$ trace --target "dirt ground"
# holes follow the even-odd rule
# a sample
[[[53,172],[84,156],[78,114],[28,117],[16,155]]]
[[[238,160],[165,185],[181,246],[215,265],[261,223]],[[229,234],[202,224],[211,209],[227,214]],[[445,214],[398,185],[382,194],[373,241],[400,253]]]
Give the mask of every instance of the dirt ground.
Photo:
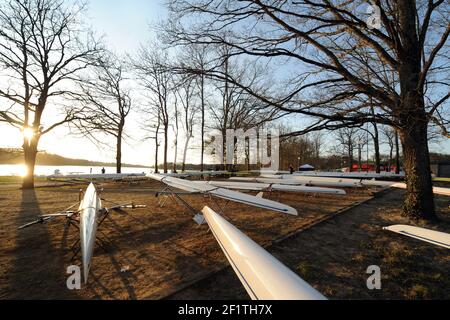
[[[448,197],[435,197],[440,221],[432,223],[417,223],[401,216],[399,204],[404,194],[404,190],[389,190],[381,195],[327,220],[269,247],[268,251],[288,266],[327,297],[331,299],[450,299],[450,250],[439,247],[391,232],[382,230],[383,226],[394,224],[410,224],[450,233],[450,214]],[[216,299],[249,299],[230,266],[215,275],[169,297],[169,299],[208,299],[212,297]],[[369,265],[379,265],[381,272],[381,290],[369,290],[366,284],[367,278],[371,275],[366,273]]]
[[[170,199],[163,208],[159,206],[155,193],[163,186],[156,182],[142,182],[138,184],[101,184],[102,198],[119,203],[131,200],[138,204],[147,204],[145,209],[128,210],[126,214],[112,213],[99,228],[99,236],[106,245],[96,247],[88,282],[81,290],[68,290],[66,286],[66,268],[73,263],[82,266],[78,255],[72,260],[71,246],[78,237],[78,229],[65,227],[64,218],[18,231],[18,226],[31,220],[37,215],[61,210],[78,201],[78,190],[87,185],[57,186],[44,186],[23,192],[14,182],[0,184],[0,299],[151,299],[172,298],[206,299],[217,298],[248,299],[247,295],[229,267],[223,254],[206,225],[198,226],[192,220],[192,213]],[[297,234],[295,232],[335,215],[338,211],[370,198],[374,190],[347,190],[348,194],[344,196],[286,193],[281,196],[280,201],[296,208],[299,213],[298,218],[234,203],[216,202],[199,195],[182,197],[198,210],[208,203],[212,208],[225,207],[227,218],[255,241],[268,247],[273,254],[330,298],[450,298],[450,256],[447,250],[381,230],[382,226],[393,223],[412,223],[399,216],[402,191],[393,191],[369,201]],[[381,265],[383,289],[376,292],[367,290],[365,269],[371,264]],[[430,227],[450,232],[448,199],[439,197],[437,201],[440,217],[446,220]]]

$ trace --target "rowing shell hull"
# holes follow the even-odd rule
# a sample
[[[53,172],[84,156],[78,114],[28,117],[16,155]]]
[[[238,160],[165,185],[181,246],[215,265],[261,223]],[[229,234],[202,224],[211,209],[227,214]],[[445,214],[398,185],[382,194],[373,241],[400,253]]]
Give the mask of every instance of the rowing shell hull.
[[[386,172],[377,173],[369,172],[324,172],[307,171],[303,172],[297,172],[292,175],[297,176],[332,177],[349,178],[358,179],[362,179],[383,178],[401,178],[406,177],[404,173],[397,174]]]
[[[158,174],[149,174],[148,177],[163,182],[169,186],[190,192],[195,192],[208,193],[214,196],[224,199],[249,205],[265,209],[284,213],[292,215],[298,215],[297,210],[294,208],[278,202],[230,190],[223,188],[217,187],[202,181],[195,181],[183,180],[178,178],[168,177]]]
[[[260,246],[223,218],[208,207],[204,207],[202,211],[205,218],[213,234],[241,282],[250,296],[254,300],[322,300],[327,299],[320,293]]]
[[[362,185],[359,181],[352,179],[341,178],[319,177],[314,177],[294,175],[283,175],[283,180],[291,180],[300,182],[309,185],[321,186],[340,187],[348,187],[355,188],[362,187]]]
[[[433,193],[439,195],[450,196],[450,188],[437,187],[433,187]],[[391,185],[391,187],[405,189],[407,189],[407,185],[404,183],[395,183]]]
[[[61,174],[52,175],[48,175],[47,178],[79,179],[116,179],[137,178],[141,178],[145,177],[145,173],[122,173],[120,174],[114,173],[110,174],[69,174],[65,175]]]
[[[87,283],[90,267],[95,245],[98,222],[98,214],[102,206],[101,201],[97,193],[95,186],[91,183],[88,187],[80,204],[79,210],[80,214],[80,239],[83,268],[84,282]]]
[[[217,188],[208,192],[217,197],[228,200],[254,206],[265,209],[284,213],[292,215],[298,215],[297,211],[295,208],[282,204],[278,202],[238,192],[226,189],[227,188]]]
[[[365,186],[372,186],[385,187],[389,187],[403,189],[407,189],[407,187],[406,183],[400,182],[385,181],[373,180],[368,180],[360,182]],[[438,187],[433,187],[433,193],[439,195],[450,196],[450,188]]]
[[[336,194],[347,194],[344,190],[328,188],[312,187],[307,186],[291,185],[285,185],[278,183],[243,182],[227,181],[209,181],[207,183],[217,187],[222,187],[231,189],[248,190],[252,190],[261,191],[267,189],[271,189],[275,191],[297,192],[308,193],[313,193]]]
[[[251,182],[267,183],[287,185],[308,185],[322,187],[338,187],[342,188],[347,187],[355,188],[362,187],[362,184],[358,181],[350,179],[331,178],[311,177],[305,177],[289,175],[282,176],[278,176],[281,178],[254,177],[256,178],[248,177],[235,177],[229,178],[236,181]]]
[[[442,232],[432,230],[418,227],[405,225],[391,225],[393,226],[384,227],[383,229],[398,233],[403,235],[434,244],[445,248],[450,249],[450,234]]]

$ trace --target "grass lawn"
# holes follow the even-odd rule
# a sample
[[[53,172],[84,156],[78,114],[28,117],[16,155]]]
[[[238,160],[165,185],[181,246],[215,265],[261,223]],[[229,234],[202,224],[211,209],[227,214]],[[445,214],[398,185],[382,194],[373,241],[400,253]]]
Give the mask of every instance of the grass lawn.
[[[0,176],[0,184],[21,184],[22,182],[22,177],[18,176]],[[43,181],[47,180],[43,177],[35,177],[35,182]]]

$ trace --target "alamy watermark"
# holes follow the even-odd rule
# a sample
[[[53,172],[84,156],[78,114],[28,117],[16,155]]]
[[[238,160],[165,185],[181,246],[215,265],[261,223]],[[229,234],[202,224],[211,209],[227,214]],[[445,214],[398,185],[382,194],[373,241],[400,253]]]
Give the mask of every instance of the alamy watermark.
[[[67,267],[67,269],[66,273],[69,274],[69,275],[66,281],[66,285],[69,290],[75,290],[73,289],[80,290],[81,288],[81,271],[79,266],[75,265],[71,265]]]
[[[371,290],[375,290],[373,289],[380,290],[381,288],[381,270],[379,266],[377,265],[369,265],[366,271],[367,274],[371,274],[367,279],[366,284],[368,289]]]
[[[238,164],[260,164],[269,170],[279,171],[279,152],[280,148],[279,129],[261,129],[251,128],[247,130],[241,129],[227,129],[225,135],[217,129],[206,134],[210,142],[206,148],[205,153],[211,155],[216,163],[229,165]]]

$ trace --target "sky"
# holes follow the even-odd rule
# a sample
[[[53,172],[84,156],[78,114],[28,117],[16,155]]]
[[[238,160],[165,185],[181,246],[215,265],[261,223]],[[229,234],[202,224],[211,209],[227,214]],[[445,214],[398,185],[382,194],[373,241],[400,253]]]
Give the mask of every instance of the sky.
[[[108,43],[114,49],[120,51],[132,51],[138,47],[141,42],[145,42],[151,35],[149,29],[149,24],[158,22],[165,16],[165,9],[162,1],[156,0],[91,0],[89,3],[89,12],[92,20],[91,22],[93,26],[100,34],[104,34],[107,37]]]
[[[119,53],[136,51],[141,42],[145,42],[152,37],[149,24],[158,22],[166,14],[162,1],[154,0],[90,0],[88,14],[92,26],[99,35],[104,35],[108,46]],[[99,148],[91,142],[85,139],[68,135],[69,130],[65,127],[60,127],[42,137],[39,146],[39,150],[74,158],[79,158],[92,160],[114,162],[115,158],[114,150],[107,147]],[[136,115],[130,115],[129,126],[125,128],[133,139],[127,139],[123,147],[123,162],[127,163],[148,165],[153,164],[154,142],[141,140],[134,124]],[[0,147],[20,147],[22,143],[22,137],[20,131],[5,124],[0,124]]]
[[[88,19],[94,30],[100,35],[104,35],[107,45],[118,53],[133,53],[141,44],[146,42],[154,36],[149,26],[163,19],[166,13],[162,0],[91,0],[89,4]],[[69,131],[66,127],[61,127],[45,135],[40,141],[39,150],[74,158],[79,158],[92,160],[114,162],[115,156],[113,148],[104,147],[99,148],[87,139],[68,135]],[[132,114],[127,121],[126,131],[131,138],[126,139],[123,148],[123,163],[153,165],[154,153],[154,140],[142,140],[143,133],[138,126],[138,114]],[[20,147],[22,143],[22,137],[20,131],[12,128],[5,124],[0,124],[0,147]],[[438,145],[431,145],[430,150],[445,153],[450,153],[450,140]],[[194,148],[188,152],[187,162],[199,162],[199,149]],[[291,118],[288,122],[297,123],[298,119]],[[179,150],[178,161],[183,150]],[[173,152],[169,152],[170,160]],[[110,140],[112,146],[114,141]]]

